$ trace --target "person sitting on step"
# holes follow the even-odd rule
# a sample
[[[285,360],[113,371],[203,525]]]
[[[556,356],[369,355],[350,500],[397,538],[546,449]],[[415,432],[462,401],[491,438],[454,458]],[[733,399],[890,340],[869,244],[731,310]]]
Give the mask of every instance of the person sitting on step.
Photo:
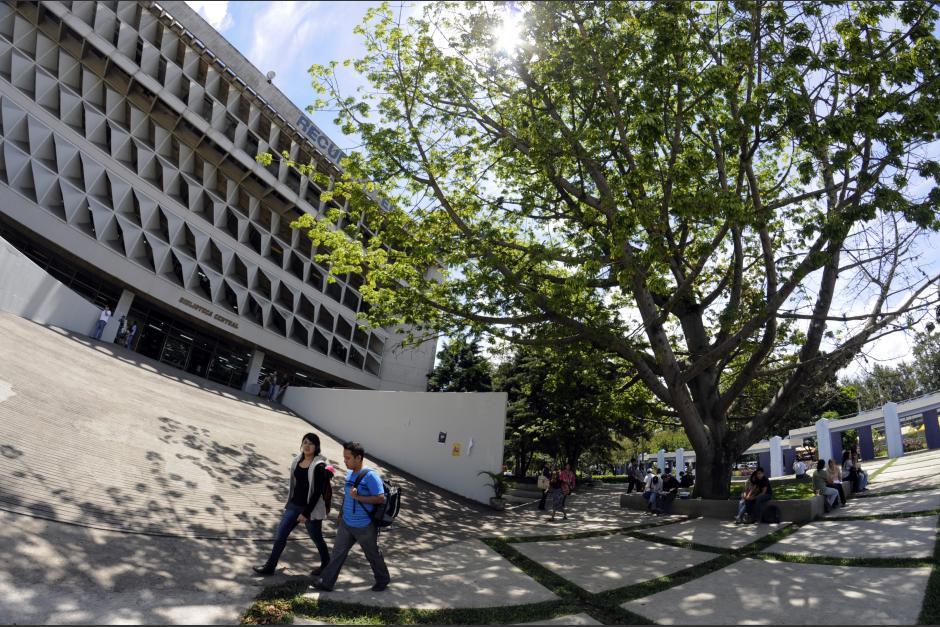
[[[837,490],[829,485],[829,479],[825,461],[820,459],[817,463],[817,469],[813,476],[813,482],[814,492],[824,496],[824,506],[827,513],[834,507],[838,507],[839,495]]]

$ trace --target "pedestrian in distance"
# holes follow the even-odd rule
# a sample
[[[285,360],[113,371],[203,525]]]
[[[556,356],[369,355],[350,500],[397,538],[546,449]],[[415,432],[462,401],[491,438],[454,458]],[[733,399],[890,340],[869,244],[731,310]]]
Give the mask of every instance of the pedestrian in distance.
[[[386,589],[390,581],[390,576],[382,554],[378,546],[378,527],[371,516],[387,501],[382,479],[374,469],[364,466],[364,449],[360,443],[351,441],[344,444],[343,456],[347,471],[342,509],[338,516],[336,537],[329,565],[311,583],[316,590],[332,591],[351,547],[358,542],[370,564],[375,580],[372,590],[378,592]]]
[[[639,471],[636,458],[631,458],[630,462],[626,469],[627,493],[632,493],[635,488],[639,492],[642,487],[642,483],[636,476]]]
[[[551,472],[547,464],[543,464],[541,471],[539,473],[537,480],[537,487],[542,493],[541,498],[539,502],[538,509],[542,511],[546,510],[546,502],[550,487]]]
[[[126,316],[122,315],[119,320],[117,332],[115,336],[114,343],[121,345],[123,345],[127,333],[127,329]]]
[[[565,505],[567,483],[561,479],[561,474],[557,471],[552,474],[550,481],[550,490],[552,498],[552,514],[550,520],[554,521],[556,516],[556,511],[561,511],[565,520],[567,516]]]
[[[272,384],[272,376],[273,375],[269,374],[262,378],[259,387],[258,397],[267,398],[270,393],[270,389]]]
[[[124,343],[125,348],[132,349],[134,339],[138,330],[138,323],[135,321],[133,321],[128,329],[126,337]]]
[[[105,327],[112,316],[112,312],[110,306],[106,305],[102,311],[97,322],[93,335],[94,339],[99,340]]]
[[[309,536],[317,548],[320,559],[320,568],[313,570],[318,574],[330,561],[329,550],[322,534],[322,524],[329,511],[332,491],[330,483],[332,476],[326,469],[328,464],[326,458],[321,455],[320,440],[316,434],[308,433],[303,436],[300,454],[291,462],[288,499],[277,529],[274,545],[265,565],[252,567],[256,573],[267,576],[274,573],[289,536],[298,524],[303,523]]]
[[[289,386],[289,381],[285,378],[282,386],[280,386],[275,399],[275,402],[282,403],[284,397]]]

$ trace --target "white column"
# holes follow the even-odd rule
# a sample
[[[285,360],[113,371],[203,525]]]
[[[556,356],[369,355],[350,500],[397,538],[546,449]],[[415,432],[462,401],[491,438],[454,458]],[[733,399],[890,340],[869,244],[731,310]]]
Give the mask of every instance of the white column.
[[[657,454],[658,468],[662,474],[665,470],[665,449],[660,449]]]
[[[832,446],[829,425],[829,420],[825,418],[821,418],[816,422],[817,442],[817,458],[828,463],[832,456]]]
[[[113,342],[116,337],[119,325],[120,318],[127,315],[135,295],[130,290],[124,289],[117,304],[112,311],[112,316],[102,332],[101,342]]]
[[[258,380],[265,355],[264,352],[256,348],[249,363],[248,374],[242,390],[250,394],[257,394],[260,388]]]
[[[676,451],[676,461],[674,475],[678,477],[678,473],[685,471],[684,460],[684,449],[679,447]]]
[[[884,429],[887,443],[888,455],[891,458],[897,458],[903,456],[903,442],[901,434],[897,406],[896,402],[888,402],[883,406],[884,424]]]
[[[772,436],[769,441],[770,463],[770,477],[776,477],[783,476],[783,453],[781,445],[781,436]]]

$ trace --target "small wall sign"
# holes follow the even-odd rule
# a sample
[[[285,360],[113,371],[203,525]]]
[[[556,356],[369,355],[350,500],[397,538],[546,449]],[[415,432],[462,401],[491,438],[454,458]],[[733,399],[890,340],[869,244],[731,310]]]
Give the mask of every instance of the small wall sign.
[[[438,438],[438,442],[441,443],[446,443],[447,436],[447,432],[439,432]]]
[[[459,442],[455,442],[452,446],[452,456],[457,457],[459,457],[461,452],[461,446]]]

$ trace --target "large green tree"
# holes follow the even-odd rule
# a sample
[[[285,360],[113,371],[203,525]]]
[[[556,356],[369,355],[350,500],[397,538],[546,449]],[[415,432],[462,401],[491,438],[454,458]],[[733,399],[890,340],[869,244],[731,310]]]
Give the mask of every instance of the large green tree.
[[[583,346],[630,363],[625,383],[639,381],[680,421],[697,454],[699,489],[705,497],[727,497],[731,462],[784,418],[815,384],[842,368],[869,342],[912,325],[936,300],[937,276],[917,272],[908,261],[919,231],[938,227],[940,165],[932,156],[940,129],[938,15],[932,2],[676,2],[441,3],[428,5],[422,17],[404,21],[387,6],[370,12],[359,30],[367,52],[350,64],[368,83],[357,95],[342,91],[332,64],[310,69],[323,96],[314,106],[335,109],[345,131],[358,134],[364,147],[344,160],[345,173],[329,194],[349,204],[326,215],[341,229],[308,217],[297,222],[326,253],[335,273],[361,272],[373,324],[422,324],[445,331],[469,326],[511,341]],[[511,19],[519,21],[518,46],[500,46]],[[771,380],[772,394],[748,394]],[[757,396],[767,399],[759,408],[741,400]],[[370,202],[381,191],[387,203]]]

